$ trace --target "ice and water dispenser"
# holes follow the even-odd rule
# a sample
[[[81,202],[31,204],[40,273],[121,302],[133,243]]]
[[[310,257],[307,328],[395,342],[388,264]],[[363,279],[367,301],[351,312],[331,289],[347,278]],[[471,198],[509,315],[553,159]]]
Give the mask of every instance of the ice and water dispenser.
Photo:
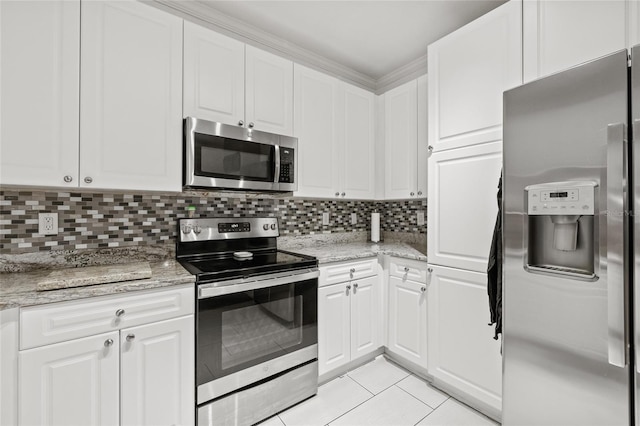
[[[525,269],[531,272],[559,275],[573,278],[591,280],[596,279],[595,268],[597,244],[596,237],[596,215],[595,195],[597,184],[589,181],[577,181],[575,182],[559,182],[530,185],[525,188],[527,217],[526,235],[527,249],[525,260]]]

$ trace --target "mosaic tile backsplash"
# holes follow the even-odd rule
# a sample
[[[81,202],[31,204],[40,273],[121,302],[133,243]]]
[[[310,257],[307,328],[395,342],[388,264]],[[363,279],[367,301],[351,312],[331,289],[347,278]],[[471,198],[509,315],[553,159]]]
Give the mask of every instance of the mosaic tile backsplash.
[[[428,227],[416,225],[416,212],[422,210],[426,213],[426,200],[395,201],[391,202],[301,199],[283,195],[275,195],[232,193],[148,193],[140,194],[42,191],[38,190],[0,190],[0,253],[15,254],[52,250],[88,249],[150,245],[174,242],[176,234],[176,219],[186,217],[188,206],[195,206],[195,217],[225,216],[233,217],[271,216],[279,218],[280,230],[282,236],[369,231],[370,213],[375,210],[381,212],[381,230],[391,232],[409,232],[426,234]],[[38,213],[57,212],[59,234],[48,236],[38,234]],[[326,212],[330,213],[330,225],[322,226],[322,214]],[[357,224],[351,225],[351,213],[357,213]]]

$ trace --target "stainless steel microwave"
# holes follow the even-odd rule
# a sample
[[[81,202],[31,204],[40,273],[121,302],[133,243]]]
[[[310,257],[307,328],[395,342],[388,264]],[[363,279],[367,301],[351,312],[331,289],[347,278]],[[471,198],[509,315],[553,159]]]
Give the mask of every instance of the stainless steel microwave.
[[[219,188],[241,190],[276,191],[297,191],[297,138],[270,133],[189,117],[184,120],[184,176],[183,185],[188,188]]]

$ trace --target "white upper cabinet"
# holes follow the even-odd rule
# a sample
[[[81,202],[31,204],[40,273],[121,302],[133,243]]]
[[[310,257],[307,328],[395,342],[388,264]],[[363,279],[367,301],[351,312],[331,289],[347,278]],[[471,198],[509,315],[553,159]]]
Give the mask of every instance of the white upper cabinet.
[[[344,93],[344,111],[341,115],[344,119],[342,143],[338,154],[342,164],[342,175],[340,197],[354,199],[365,199],[372,200],[375,196],[375,149],[374,128],[375,98],[373,93],[342,82]]]
[[[417,161],[417,176],[416,197],[421,198],[426,197],[428,189],[428,158],[429,154],[428,131],[428,75],[423,75],[417,79],[417,151],[416,155]]]
[[[184,41],[184,115],[268,132],[286,135],[293,135],[293,62],[256,48],[193,23],[185,22]]]
[[[335,197],[339,184],[339,170],[341,166],[337,156],[339,132],[338,133],[336,108],[339,86],[339,81],[332,77],[296,64],[294,68],[294,133],[298,140],[298,190],[295,195],[300,196],[330,198]]]
[[[248,127],[263,131],[286,135],[293,135],[293,62],[248,45],[246,45],[246,73],[245,120]]]
[[[59,1],[41,2],[11,1],[0,1],[0,58],[2,69],[0,80],[0,184],[12,184],[42,186],[78,186],[79,120],[80,1]]]
[[[385,199],[395,199],[410,198],[416,196],[417,170],[417,135],[418,127],[417,120],[418,116],[417,107],[417,81],[413,80],[385,93]]]
[[[330,76],[296,64],[294,72],[294,131],[298,141],[298,189],[295,196],[346,199],[373,199],[375,195],[374,189],[375,141],[374,137],[375,97],[372,93],[342,82]]]
[[[527,82],[565,69],[633,45],[633,34],[637,32],[638,15],[636,1],[628,0],[590,1],[568,1],[524,0],[523,8],[524,80]]]
[[[245,47],[243,43],[198,25],[185,21],[184,26],[184,106],[183,111],[184,117],[190,116],[207,120],[242,126],[244,122],[244,63]]]
[[[91,1],[83,3],[82,12],[81,74],[80,171],[81,186],[95,188],[180,191],[181,187],[182,127],[181,98],[182,72],[182,19],[136,1],[121,1],[115,2]]]
[[[429,142],[435,151],[500,140],[502,136],[502,92],[522,83],[522,5],[520,1],[512,0],[430,45],[428,49],[429,107]]]
[[[479,145],[433,153],[429,160],[428,246],[428,263],[481,272],[486,272],[492,236],[498,208],[496,197],[502,162],[502,142]]]

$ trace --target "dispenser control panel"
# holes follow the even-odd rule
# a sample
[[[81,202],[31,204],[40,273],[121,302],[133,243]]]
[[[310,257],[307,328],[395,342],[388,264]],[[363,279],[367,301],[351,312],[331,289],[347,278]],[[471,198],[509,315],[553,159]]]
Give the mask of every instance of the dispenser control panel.
[[[527,211],[529,215],[594,215],[595,211],[595,189],[598,185],[593,182],[559,182],[555,183],[547,183],[529,186],[525,188],[527,195]]]

